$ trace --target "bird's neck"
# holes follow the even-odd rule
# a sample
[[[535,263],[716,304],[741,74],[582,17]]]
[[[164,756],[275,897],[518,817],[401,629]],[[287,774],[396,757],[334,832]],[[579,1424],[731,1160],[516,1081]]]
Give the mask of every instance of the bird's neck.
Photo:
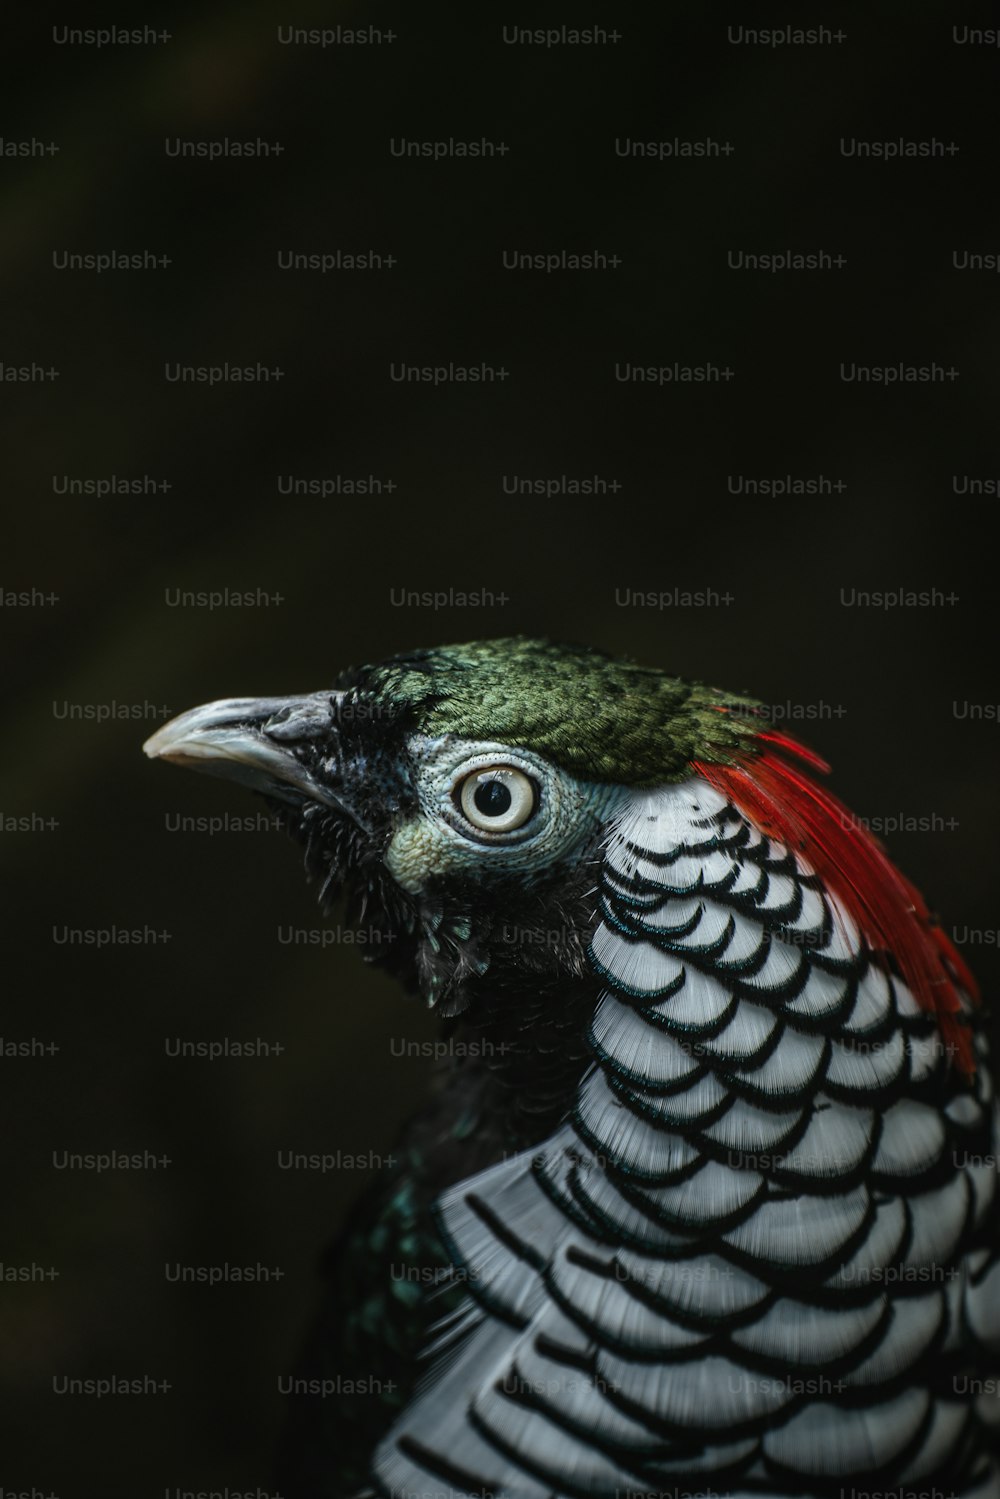
[[[560,976],[543,983],[533,980],[529,994],[506,986],[484,987],[461,1017],[447,1023],[448,1059],[440,1083],[439,1104],[470,1143],[470,1154],[502,1155],[530,1148],[547,1138],[572,1109],[579,1083],[591,1061],[587,1037],[600,990],[596,979]]]

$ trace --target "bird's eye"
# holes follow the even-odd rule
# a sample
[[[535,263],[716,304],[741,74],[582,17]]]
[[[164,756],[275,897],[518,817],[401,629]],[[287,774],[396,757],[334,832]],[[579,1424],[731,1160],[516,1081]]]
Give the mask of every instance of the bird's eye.
[[[477,829],[492,833],[505,833],[520,828],[532,817],[537,807],[538,797],[536,784],[518,768],[499,764],[479,767],[461,781],[456,789],[456,799],[463,816]]]

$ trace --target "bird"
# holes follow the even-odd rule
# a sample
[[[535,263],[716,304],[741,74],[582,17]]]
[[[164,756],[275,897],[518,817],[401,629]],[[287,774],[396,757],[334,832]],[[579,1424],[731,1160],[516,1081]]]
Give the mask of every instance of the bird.
[[[322,906],[375,936],[362,951],[439,1016],[448,1057],[390,1167],[359,1202],[327,1260],[328,1298],[301,1365],[336,1392],[290,1422],[282,1460],[288,1497],[369,1494],[395,1499],[631,1499],[635,1496],[1000,1496],[1000,1268],[997,1183],[998,1135],[985,1016],[972,975],[924,901],[871,831],[825,786],[826,761],[776,726],[763,703],[585,646],[515,636],[409,651],[334,675],[330,688],[288,697],[222,699],[180,715],[145,743],[147,755],[236,780],[261,793],[304,852]]]

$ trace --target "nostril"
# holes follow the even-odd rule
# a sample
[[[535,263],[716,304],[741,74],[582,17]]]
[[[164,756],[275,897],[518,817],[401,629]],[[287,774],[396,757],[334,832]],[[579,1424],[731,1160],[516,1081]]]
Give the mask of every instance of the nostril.
[[[270,733],[276,728],[287,722],[292,712],[291,707],[287,706],[281,709],[270,718],[263,726],[263,732]]]
[[[279,741],[316,739],[331,732],[331,710],[327,701],[299,704],[289,704],[277,710],[262,727],[262,732],[269,738]]]

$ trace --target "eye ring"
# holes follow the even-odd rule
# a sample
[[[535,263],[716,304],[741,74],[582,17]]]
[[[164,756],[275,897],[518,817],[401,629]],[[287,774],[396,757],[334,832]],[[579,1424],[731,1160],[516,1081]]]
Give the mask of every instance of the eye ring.
[[[480,832],[496,834],[508,833],[521,828],[533,817],[538,807],[539,796],[537,783],[517,767],[499,762],[479,766],[468,774],[456,785],[454,795],[456,807],[467,823]]]

